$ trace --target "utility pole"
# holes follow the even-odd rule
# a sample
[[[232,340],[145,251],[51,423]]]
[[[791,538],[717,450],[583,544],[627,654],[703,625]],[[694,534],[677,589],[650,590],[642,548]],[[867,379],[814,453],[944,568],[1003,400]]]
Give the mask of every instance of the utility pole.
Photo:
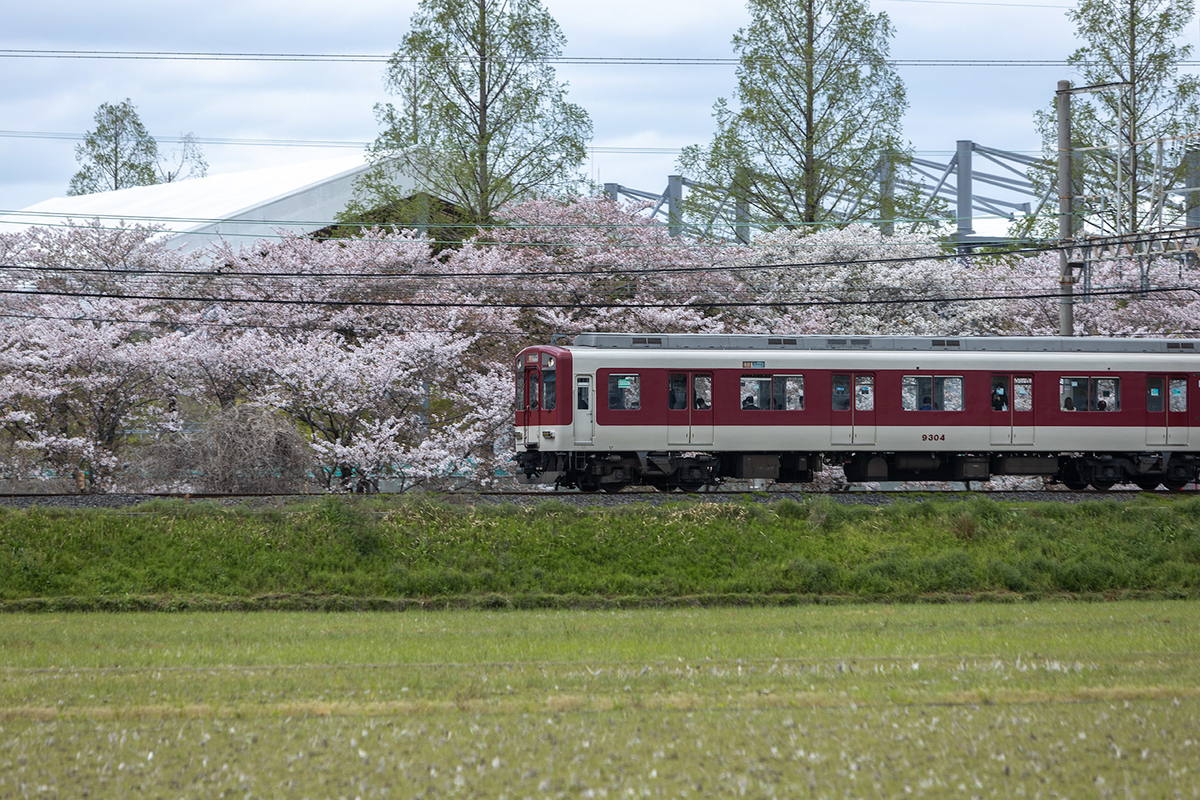
[[[1075,281],[1073,263],[1069,260],[1070,242],[1074,236],[1074,193],[1072,175],[1071,113],[1070,98],[1072,94],[1098,92],[1116,88],[1123,93],[1132,85],[1127,82],[1115,82],[1072,88],[1069,80],[1058,81],[1056,96],[1058,131],[1058,166],[1060,265],[1060,336],[1074,336],[1073,307],[1074,303],[1073,288]],[[1118,142],[1117,164],[1118,174],[1118,220],[1121,216],[1121,143]]]
[[[1073,237],[1073,203],[1070,102],[1071,86],[1069,81],[1063,80],[1058,82],[1058,89],[1056,93],[1058,130],[1058,170],[1060,261],[1060,287],[1059,336],[1069,337],[1074,335],[1073,298],[1073,277],[1067,242]]]

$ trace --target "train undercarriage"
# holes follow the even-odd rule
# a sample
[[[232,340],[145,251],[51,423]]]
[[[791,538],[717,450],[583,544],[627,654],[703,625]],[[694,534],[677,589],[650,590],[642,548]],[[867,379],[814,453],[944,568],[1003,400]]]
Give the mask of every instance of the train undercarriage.
[[[1200,479],[1200,456],[1192,453],[1156,452],[1120,453],[995,453],[965,454],[931,452],[863,453],[752,453],[732,452],[710,453],[655,451],[598,454],[528,450],[516,456],[525,483],[548,484],[590,492],[616,492],[630,485],[652,486],[661,490],[699,491],[731,479],[764,479],[782,483],[810,483],[825,465],[841,466],[849,483],[926,481],[983,482],[995,476],[1039,476],[1075,491],[1091,488],[1104,491],[1118,484],[1133,484],[1148,492],[1161,486],[1174,492]]]

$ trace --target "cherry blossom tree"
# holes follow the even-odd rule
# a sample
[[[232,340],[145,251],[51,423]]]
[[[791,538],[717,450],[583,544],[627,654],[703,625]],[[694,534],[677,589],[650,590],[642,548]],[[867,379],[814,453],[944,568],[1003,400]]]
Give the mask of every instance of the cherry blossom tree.
[[[520,319],[521,331],[538,341],[546,341],[553,333],[568,334],[594,330],[631,330],[653,332],[718,332],[726,329],[720,310],[709,304],[731,300],[741,289],[727,270],[745,251],[737,247],[680,236],[671,238],[668,227],[640,213],[649,203],[620,204],[597,196],[566,201],[535,200],[505,207],[502,213],[507,225],[487,230],[448,257],[447,264],[502,289],[506,301],[524,306]]]
[[[746,330],[808,334],[907,335],[997,333],[1005,330],[1007,315],[1003,301],[965,301],[958,298],[985,296],[981,289],[984,272],[972,262],[948,257],[943,245],[923,234],[882,235],[873,225],[857,224],[807,235],[783,229],[755,238],[752,256],[739,262],[738,277],[765,305],[745,315]]]

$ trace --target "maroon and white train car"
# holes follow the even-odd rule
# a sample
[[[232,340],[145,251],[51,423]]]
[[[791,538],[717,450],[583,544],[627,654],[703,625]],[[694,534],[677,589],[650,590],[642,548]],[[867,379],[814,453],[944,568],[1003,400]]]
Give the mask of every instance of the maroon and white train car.
[[[1200,462],[1200,354],[1194,341],[1040,337],[975,337],[955,338],[718,335],[637,335],[596,333],[576,336],[573,346],[533,346],[516,358],[516,458],[525,481],[614,492],[632,483],[691,490],[729,478],[766,478],[784,482],[811,481],[824,464],[841,465],[850,481],[921,480],[983,481],[994,475],[1047,475],[1074,489],[1132,483],[1148,490],[1161,484],[1172,490],[1196,481]]]

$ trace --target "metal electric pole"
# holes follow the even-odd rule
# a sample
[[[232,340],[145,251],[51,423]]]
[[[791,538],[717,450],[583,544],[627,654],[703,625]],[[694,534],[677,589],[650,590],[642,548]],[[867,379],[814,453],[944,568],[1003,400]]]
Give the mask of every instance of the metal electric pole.
[[[1119,108],[1123,108],[1125,101],[1124,93],[1131,90],[1132,83],[1116,82],[1073,88],[1068,80],[1059,81],[1056,94],[1058,129],[1058,179],[1059,201],[1060,270],[1060,336],[1074,336],[1074,320],[1073,315],[1074,295],[1073,288],[1075,280],[1073,265],[1069,258],[1070,243],[1074,236],[1074,190],[1072,178],[1072,168],[1071,111],[1070,98],[1073,94],[1098,92],[1115,89],[1122,92]],[[1123,207],[1122,184],[1122,172],[1123,144],[1120,140],[1117,145],[1117,171],[1118,191],[1116,201],[1118,212],[1118,227]]]
[[[1068,242],[1073,236],[1073,203],[1070,100],[1071,86],[1069,80],[1058,81],[1058,89],[1056,93],[1058,130],[1058,172],[1060,259],[1060,295],[1059,336],[1073,337],[1074,322],[1073,317],[1073,288],[1074,278],[1069,257]]]

